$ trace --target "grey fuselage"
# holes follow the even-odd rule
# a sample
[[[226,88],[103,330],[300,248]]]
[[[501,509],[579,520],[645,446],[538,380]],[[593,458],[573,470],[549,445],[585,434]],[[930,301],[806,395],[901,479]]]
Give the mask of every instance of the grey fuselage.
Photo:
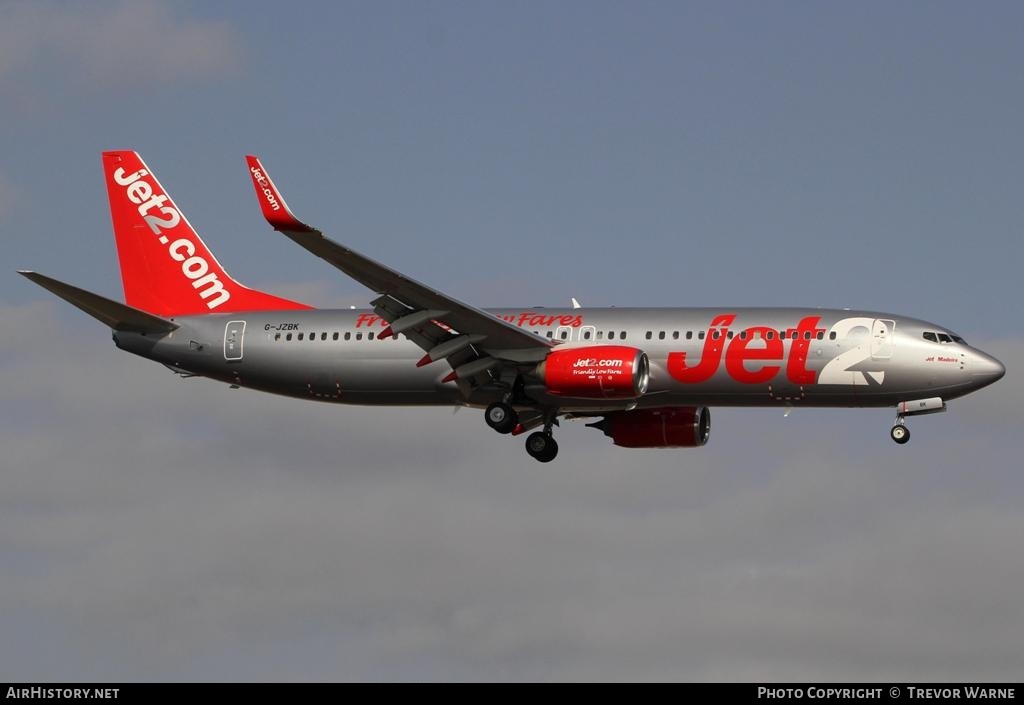
[[[554,340],[566,346],[614,345],[637,348],[648,354],[651,370],[649,391],[630,405],[639,407],[796,405],[854,407],[891,406],[907,400],[940,397],[949,401],[998,380],[1005,370],[996,359],[966,344],[942,326],[891,314],[843,310],[784,308],[613,308],[557,309],[489,309],[490,314]],[[442,360],[417,368],[424,351],[403,337],[379,339],[387,323],[366,309],[251,312],[177,317],[178,330],[161,336],[115,332],[118,347],[170,366],[175,370],[281,395],[340,403],[374,405],[484,405],[500,397],[501,391],[485,387],[473,389],[443,380],[452,369]],[[627,407],[623,401],[553,398],[537,386],[530,399],[544,407],[597,413]]]

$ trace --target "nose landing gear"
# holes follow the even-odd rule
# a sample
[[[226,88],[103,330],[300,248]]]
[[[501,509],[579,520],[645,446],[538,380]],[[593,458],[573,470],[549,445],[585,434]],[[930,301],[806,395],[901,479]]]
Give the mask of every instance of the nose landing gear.
[[[905,417],[945,412],[946,405],[942,398],[938,397],[901,402],[897,403],[897,416],[890,433],[892,440],[901,445],[909,442],[910,432],[904,422]]]
[[[899,444],[906,444],[910,438],[910,432],[906,425],[903,422],[904,420],[902,416],[898,416],[890,432],[891,439]]]

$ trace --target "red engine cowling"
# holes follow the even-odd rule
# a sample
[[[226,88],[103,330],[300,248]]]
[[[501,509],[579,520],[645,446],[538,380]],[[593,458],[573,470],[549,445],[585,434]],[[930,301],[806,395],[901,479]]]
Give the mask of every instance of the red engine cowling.
[[[625,346],[606,345],[554,350],[537,369],[546,386],[548,393],[559,396],[590,399],[635,399],[646,393],[649,382],[649,362],[646,354],[641,350]]]
[[[671,407],[667,408],[612,412],[603,420],[592,426],[602,429],[606,435],[612,438],[614,445],[630,448],[672,448],[704,446],[707,442],[710,434],[710,411],[705,407]]]

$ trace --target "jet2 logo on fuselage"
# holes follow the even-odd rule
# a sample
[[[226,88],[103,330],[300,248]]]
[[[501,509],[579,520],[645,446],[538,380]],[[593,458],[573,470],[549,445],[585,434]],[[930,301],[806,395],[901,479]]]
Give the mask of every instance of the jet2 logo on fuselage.
[[[847,339],[856,328],[864,327],[870,334],[849,349],[829,360],[819,373],[807,368],[810,344],[826,333],[826,329],[819,326],[821,316],[809,316],[800,320],[796,327],[781,331],[761,326],[750,327],[730,339],[728,332],[737,314],[724,314],[715,317],[711,322],[701,355],[695,365],[687,365],[687,352],[669,352],[667,360],[667,371],[672,378],[685,384],[695,384],[707,381],[719,370],[724,356],[727,375],[736,381],[748,384],[763,384],[771,381],[782,371],[782,364],[766,364],[785,361],[786,377],[793,385],[830,384],[869,385],[868,376],[880,385],[884,379],[884,371],[860,371],[850,369],[874,358],[873,328],[879,328],[880,335],[888,344],[894,323],[862,317],[852,317],[838,321],[830,330],[840,340]],[[747,367],[750,362],[762,363],[758,370]],[[791,343],[786,356],[785,340]]]

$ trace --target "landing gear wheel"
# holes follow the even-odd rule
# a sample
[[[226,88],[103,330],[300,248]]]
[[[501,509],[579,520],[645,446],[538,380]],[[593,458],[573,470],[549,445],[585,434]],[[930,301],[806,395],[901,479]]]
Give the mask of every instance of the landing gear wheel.
[[[892,440],[899,444],[904,444],[908,442],[910,437],[910,433],[908,428],[901,424],[895,424],[892,428],[890,433]]]
[[[540,462],[547,463],[554,459],[558,452],[558,446],[552,435],[542,432],[534,432],[526,439],[526,450],[529,455]]]
[[[518,414],[511,406],[503,402],[494,402],[488,406],[485,412],[485,420],[487,425],[499,433],[507,434],[514,430],[518,423]]]

